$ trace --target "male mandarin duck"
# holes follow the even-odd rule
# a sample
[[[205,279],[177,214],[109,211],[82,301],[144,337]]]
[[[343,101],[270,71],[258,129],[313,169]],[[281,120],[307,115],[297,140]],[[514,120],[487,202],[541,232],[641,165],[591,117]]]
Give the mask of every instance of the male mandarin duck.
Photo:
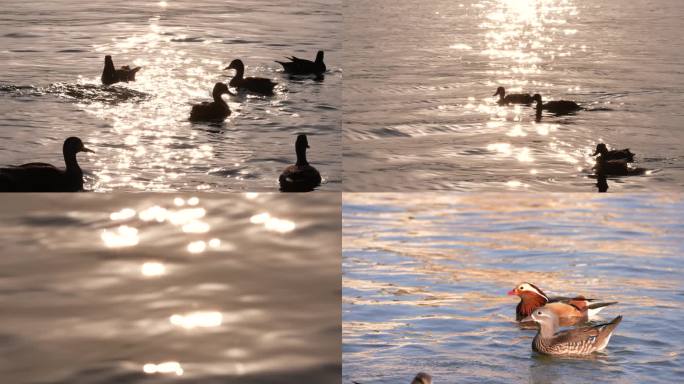
[[[271,79],[255,77],[244,77],[244,63],[239,59],[235,59],[223,70],[234,69],[236,73],[229,83],[229,86],[233,87],[239,90],[245,90],[249,92],[270,96],[274,94],[273,89],[277,83],[273,82]]]
[[[290,62],[275,61],[283,66],[284,72],[296,75],[320,75],[326,71],[326,67],[323,60],[324,58],[324,51],[318,51],[314,62],[312,61],[298,58],[294,56],[289,58]]]
[[[597,300],[591,299],[587,299],[583,296],[569,297],[548,297],[542,290],[530,283],[525,282],[520,284],[507,293],[510,295],[515,295],[521,298],[516,308],[516,321],[525,324],[532,321],[529,317],[534,310],[541,307],[546,307],[553,311],[559,319],[561,325],[567,326],[585,322],[596,316],[601,310],[610,305],[617,304],[617,302],[603,302],[593,303]]]
[[[68,137],[63,144],[63,155],[66,166],[66,169],[60,169],[51,164],[41,163],[31,163],[15,166],[0,168],[0,191],[9,192],[75,192],[83,190],[83,173],[77,161],[76,154],[80,152],[94,152],[85,147],[80,138],[76,137]]]
[[[534,101],[532,96],[528,94],[510,94],[506,95],[505,87],[498,87],[496,93],[492,96],[499,96],[499,100],[496,102],[500,105],[517,104],[521,104],[530,105]]]
[[[296,164],[287,167],[282,173],[279,178],[280,187],[283,192],[302,192],[311,191],[321,183],[321,177],[319,172],[312,166],[308,162],[306,156],[306,151],[309,147],[306,135],[301,134],[297,137],[295,145],[297,160]]]
[[[222,121],[231,114],[229,106],[222,98],[222,94],[231,94],[226,84],[218,82],[214,86],[212,93],[213,99],[215,101],[209,102],[203,102],[200,104],[193,105],[189,120],[192,121]]]
[[[112,57],[108,54],[105,58],[105,64],[101,78],[102,83],[106,85],[110,85],[119,82],[124,82],[135,81],[135,76],[137,72],[142,68],[138,67],[132,69],[128,66],[123,66],[118,69],[116,69],[113,63]]]
[[[534,310],[531,316],[534,321],[538,326],[538,332],[532,342],[532,349],[536,352],[547,355],[560,356],[585,356],[604,349],[607,345],[615,329],[622,319],[622,316],[618,316],[610,322],[592,326],[581,327],[564,331],[559,331],[559,319],[553,310],[547,307],[543,307]]]

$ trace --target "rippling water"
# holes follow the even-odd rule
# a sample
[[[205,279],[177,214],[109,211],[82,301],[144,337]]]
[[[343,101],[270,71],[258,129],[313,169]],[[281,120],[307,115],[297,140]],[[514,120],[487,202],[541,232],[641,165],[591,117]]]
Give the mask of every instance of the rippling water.
[[[648,1],[532,0],[485,0],[468,2],[440,0],[419,3],[406,0],[352,0],[345,4],[344,162],[345,191],[423,190],[427,189],[480,190],[592,191],[595,180],[589,178],[593,161],[589,155],[600,140],[616,147],[631,147],[637,154],[638,165],[650,170],[646,176],[609,179],[612,190],[670,190],[684,187],[682,144],[684,140],[682,103],[684,90],[684,46],[680,38],[684,4],[677,0]],[[546,100],[558,99],[575,100],[588,109],[573,116],[545,116],[536,123],[532,107],[498,107],[492,95],[498,86],[505,86],[508,92],[541,93]]]
[[[323,193],[304,196],[237,194],[222,197],[203,195],[196,197],[175,194],[47,196],[37,200],[33,195],[3,196],[0,213],[2,253],[0,261],[0,375],[3,383],[83,384],[128,383],[331,383],[340,379],[340,195]]]
[[[573,194],[562,196],[555,195],[433,194],[400,194],[344,195],[343,217],[343,375],[345,382],[353,380],[363,383],[408,383],[418,370],[430,372],[438,383],[677,383],[684,374],[684,329],[683,325],[684,287],[681,278],[684,267],[684,202],[681,195],[628,195],[610,198]],[[588,359],[542,358],[531,353],[532,330],[520,330],[513,317],[517,300],[505,294],[521,281],[529,281],[554,294],[583,294],[621,302],[601,312],[605,321],[619,314],[625,315],[605,352]]]
[[[297,133],[309,134],[309,161],[320,170],[324,180],[321,190],[339,190],[341,177],[340,113],[341,95],[341,9],[338,2],[325,0],[284,3],[277,1],[146,1],[142,2],[94,1],[9,1],[0,4],[0,61],[3,67],[0,83],[0,165],[41,161],[63,166],[60,147],[67,136],[79,136],[97,153],[79,157],[87,176],[86,188],[98,191],[194,191],[278,190],[277,177],[284,167],[295,162],[294,143]],[[222,71],[234,57],[244,60],[247,76],[269,77],[280,83],[275,97],[225,97],[234,113],[223,125],[191,124],[187,121],[192,104],[210,99],[214,82],[229,80],[233,71]],[[275,61],[293,54],[312,58],[318,49],[325,50],[328,72],[322,82],[314,79],[288,79]],[[135,83],[119,84],[105,90],[99,80],[105,54],[112,54],[116,67],[127,64],[143,66]]]

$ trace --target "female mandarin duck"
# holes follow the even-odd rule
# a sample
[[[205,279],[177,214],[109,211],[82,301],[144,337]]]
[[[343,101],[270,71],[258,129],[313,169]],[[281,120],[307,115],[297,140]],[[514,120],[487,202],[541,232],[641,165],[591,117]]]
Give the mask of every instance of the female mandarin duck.
[[[321,183],[321,177],[319,172],[307,162],[306,151],[309,147],[306,134],[299,134],[296,140],[295,146],[297,158],[296,164],[287,167],[282,173],[279,178],[281,190],[285,192],[302,192],[311,191]]]
[[[530,283],[524,283],[520,284],[512,290],[508,292],[508,295],[515,295],[521,298],[516,308],[516,321],[524,324],[528,324],[532,321],[529,317],[533,311],[541,307],[546,307],[553,311],[559,319],[561,325],[567,326],[585,322],[596,316],[601,310],[610,305],[616,304],[618,302],[601,302],[595,303],[596,299],[587,299],[582,296],[577,296],[572,298],[566,297],[548,297],[542,290]]]
[[[80,138],[76,137],[69,137],[64,141],[63,148],[63,155],[66,166],[66,169],[60,169],[50,164],[42,163],[31,163],[15,166],[0,168],[0,191],[9,192],[75,192],[83,190],[83,173],[77,161],[76,154],[80,152],[93,152],[85,147]]]
[[[244,63],[239,59],[235,59],[223,70],[233,69],[237,72],[228,85],[237,89],[259,94],[270,96],[274,94],[273,88],[278,84],[267,78],[251,77],[244,77]]]
[[[312,61],[298,58],[294,56],[289,58],[290,62],[275,61],[283,66],[284,72],[296,75],[321,75],[327,70],[323,60],[324,58],[324,51],[318,51],[314,62]]]
[[[534,101],[532,96],[528,94],[512,94],[506,95],[505,87],[498,87],[496,93],[492,96],[499,96],[499,100],[496,102],[500,105],[517,104],[521,104],[530,105]]]
[[[190,115],[189,121],[222,121],[231,114],[229,106],[222,98],[222,94],[231,94],[226,84],[218,82],[214,86],[212,93],[214,102],[203,102],[200,104],[193,105]]]
[[[138,67],[132,69],[128,66],[123,66],[118,69],[115,68],[113,61],[110,55],[106,55],[105,58],[105,65],[101,76],[101,80],[104,85],[110,85],[119,82],[124,82],[135,81],[135,76],[137,72],[142,68]]]
[[[622,316],[618,316],[610,322],[592,326],[582,327],[564,331],[559,331],[559,318],[550,308],[544,307],[535,310],[531,316],[539,328],[537,333],[532,342],[532,349],[536,352],[547,355],[560,356],[585,356],[604,349],[608,344],[611,337],[615,329],[622,320]]]

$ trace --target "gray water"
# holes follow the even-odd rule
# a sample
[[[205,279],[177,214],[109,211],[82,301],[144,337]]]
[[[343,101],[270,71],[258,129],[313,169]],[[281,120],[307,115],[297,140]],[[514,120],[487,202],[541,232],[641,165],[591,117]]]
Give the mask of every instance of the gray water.
[[[320,193],[304,197],[273,194],[190,195],[186,194],[68,195],[25,195],[3,196],[0,212],[2,253],[0,260],[0,381],[13,384],[230,383],[333,383],[340,379],[340,194]]]
[[[470,383],[679,383],[684,373],[684,328],[681,321],[684,307],[684,285],[681,278],[684,271],[684,201],[680,195],[657,194],[604,197],[573,194],[568,195],[472,194],[346,194],[343,204],[343,382],[408,384],[419,370],[433,374],[435,384]],[[581,294],[620,303],[601,312],[603,321],[622,314],[624,318],[604,351],[586,359],[544,358],[532,353],[531,342],[536,331],[520,329],[514,318],[518,299],[505,294],[523,280],[534,283],[549,294]]]
[[[340,117],[341,109],[341,7],[337,1],[311,0],[292,3],[277,1],[221,1],[199,0],[122,2],[109,0],[87,1],[31,1],[3,0],[0,7],[0,166],[38,161],[63,166],[61,150],[65,137],[78,136],[97,153],[78,156],[81,166],[86,172],[86,189],[101,191],[276,191],[281,170],[295,161],[294,142],[298,132],[309,135],[309,161],[318,168],[324,180],[321,190],[340,190],[341,173]],[[233,58],[241,58],[246,66],[246,76],[268,77],[279,83],[275,97],[225,97],[233,113],[222,125],[192,124],[187,121],[192,104],[211,99],[213,83],[228,80],[234,72],[223,70]],[[318,49],[325,51],[328,72],[322,81],[305,78],[292,80],[282,74],[280,65],[274,62],[292,54],[312,59]],[[143,66],[135,82],[118,84],[106,89],[99,84],[105,54],[112,54],[116,67],[127,64]]]
[[[684,16],[684,3],[678,0],[627,1],[623,0],[485,0],[469,1],[351,0],[345,3],[344,46],[344,190],[353,191],[444,190],[593,191],[595,181],[589,177],[594,160],[589,156],[600,140],[613,147],[630,148],[637,154],[637,166],[648,169],[647,175],[609,179],[612,191],[676,190],[684,186],[683,154],[684,132],[684,47],[681,21]],[[498,107],[492,95],[498,86],[505,86],[508,92],[541,93],[545,100],[574,100],[588,109],[571,116],[558,117],[545,114],[537,124],[532,107]]]

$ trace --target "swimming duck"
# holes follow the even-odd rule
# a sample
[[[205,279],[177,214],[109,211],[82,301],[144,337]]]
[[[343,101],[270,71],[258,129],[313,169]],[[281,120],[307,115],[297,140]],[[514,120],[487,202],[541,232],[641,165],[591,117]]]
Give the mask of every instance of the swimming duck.
[[[118,69],[115,69],[112,58],[109,54],[105,58],[105,64],[103,72],[101,78],[102,83],[106,85],[110,85],[119,82],[124,82],[135,81],[135,75],[142,67],[138,67],[131,69],[130,66],[123,66]]]
[[[231,94],[226,84],[218,82],[214,86],[212,93],[214,101],[212,102],[203,102],[200,104],[193,105],[191,111],[189,121],[222,121],[231,114],[229,106],[222,98],[222,94]]]
[[[287,167],[282,173],[279,178],[280,187],[283,192],[302,192],[311,191],[321,183],[321,177],[318,171],[307,162],[306,155],[306,149],[309,148],[307,136],[303,134],[299,134],[296,140],[295,146],[297,158],[296,164]]]
[[[626,176],[641,175],[645,173],[647,169],[631,166],[629,165],[630,160],[626,158],[620,159],[608,160],[605,155],[599,152],[599,156],[596,158],[596,162],[593,168],[597,176]]]
[[[278,84],[267,78],[249,77],[244,78],[244,63],[239,59],[235,59],[223,70],[234,69],[236,73],[229,83],[229,86],[237,88],[238,90],[242,89],[250,92],[257,93],[269,96],[273,95],[273,87]]]
[[[629,148],[624,149],[620,150],[608,150],[606,145],[603,143],[599,143],[596,147],[596,149],[592,156],[601,155],[607,160],[624,160],[627,162],[633,162],[635,154],[631,152]]]
[[[323,60],[324,58],[324,52],[318,50],[315,61],[312,61],[298,58],[294,56],[289,58],[290,62],[275,61],[283,66],[284,72],[297,75],[308,75],[312,74],[319,75],[326,71],[326,67]]]
[[[618,303],[616,302],[600,302],[594,303],[596,299],[587,299],[583,296],[569,297],[549,297],[543,291],[533,284],[525,282],[515,287],[514,289],[508,292],[508,295],[515,295],[521,298],[516,308],[516,320],[524,325],[531,324],[532,320],[529,316],[535,310],[541,307],[550,308],[560,320],[562,326],[567,326],[585,322],[594,317],[602,310],[606,307]]]
[[[432,377],[428,374],[423,372],[419,372],[415,377],[411,383],[412,384],[432,384]]]
[[[607,345],[615,329],[622,319],[622,316],[618,316],[610,322],[597,325],[577,328],[559,332],[559,323],[558,318],[554,312],[548,308],[538,308],[531,315],[533,320],[538,324],[539,330],[532,343],[532,349],[537,352],[545,355],[566,356],[577,356],[588,355],[595,352],[603,350]]]
[[[499,96],[499,100],[496,102],[500,105],[517,104],[523,104],[528,105],[532,104],[533,100],[532,96],[528,94],[512,94],[506,95],[504,87],[498,87],[496,93],[492,96]]]
[[[94,152],[85,147],[80,138],[76,137],[69,137],[64,141],[63,148],[63,154],[66,166],[66,169],[60,169],[50,164],[42,163],[30,163],[17,166],[12,166],[4,168],[0,168],[0,191],[11,192],[74,192],[83,190],[83,173],[77,162],[76,154],[80,152]]]
[[[559,115],[572,113],[584,109],[579,105],[572,101],[562,100],[550,101],[546,103],[542,104],[542,98],[540,94],[536,94],[532,97],[536,103],[536,111],[538,119],[541,116],[542,110],[546,110],[554,114]]]

